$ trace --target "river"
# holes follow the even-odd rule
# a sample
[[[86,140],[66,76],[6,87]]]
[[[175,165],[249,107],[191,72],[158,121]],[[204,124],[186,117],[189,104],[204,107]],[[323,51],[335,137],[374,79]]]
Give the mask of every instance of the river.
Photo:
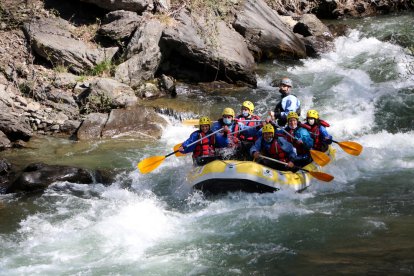
[[[294,82],[293,92],[302,100],[302,110],[317,109],[323,119],[330,123],[329,132],[339,141],[356,141],[365,147],[360,157],[349,156],[337,146],[337,159],[324,171],[336,177],[330,184],[314,181],[309,189],[299,194],[289,190],[268,194],[249,194],[240,192],[207,198],[186,186],[186,172],[192,163],[190,157],[169,157],[154,171],[146,175],[140,175],[135,166],[143,158],[171,153],[174,145],[184,140],[195,129],[181,125],[177,119],[166,116],[170,123],[159,141],[146,141],[124,138],[83,143],[54,138],[35,138],[29,144],[30,148],[0,153],[4,157],[18,164],[40,161],[56,164],[69,164],[90,168],[119,169],[116,181],[110,185],[97,184],[89,185],[66,183],[56,183],[41,194],[26,196],[13,194],[0,196],[0,275],[312,275],[329,274],[412,275],[414,271],[414,107],[414,57],[407,54],[407,50],[392,41],[414,45],[414,13],[344,21],[352,27],[350,34],[335,40],[336,49],[317,58],[298,61],[269,62],[260,66],[258,88],[239,91],[218,90],[204,94],[181,85],[176,99],[193,108],[193,112],[218,117],[223,107],[231,106],[238,110],[243,100],[252,100],[256,106],[256,113],[260,115],[273,108],[279,96],[271,83],[283,76],[289,76]]]

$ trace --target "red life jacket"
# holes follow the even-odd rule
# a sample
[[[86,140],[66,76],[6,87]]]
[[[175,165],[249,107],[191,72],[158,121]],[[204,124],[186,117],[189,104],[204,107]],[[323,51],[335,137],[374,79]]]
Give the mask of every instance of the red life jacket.
[[[320,130],[319,125],[315,124],[312,126],[310,126],[310,130],[309,131],[311,135],[311,136],[314,140],[314,144],[313,148],[316,150],[320,150],[322,146],[322,142],[320,138]],[[308,125],[307,123],[306,125]]]
[[[251,121],[249,122],[242,122],[246,120],[242,115],[238,115],[240,116],[237,116],[237,120],[242,123],[246,125],[247,126],[251,127],[255,126],[258,122]],[[246,138],[243,134],[244,133],[240,133],[239,135],[239,139],[243,141],[256,141],[257,139],[257,137],[250,137]],[[249,120],[260,120],[260,117],[256,115],[252,115],[250,119],[249,117]]]
[[[204,138],[206,135],[208,135],[203,132],[199,130],[199,139],[203,138],[202,140],[198,143],[197,143],[193,152],[193,158],[195,158],[199,156],[214,156],[214,155],[215,135],[209,136],[211,137]]]
[[[268,157],[273,158],[277,160],[285,162],[289,162],[288,158],[286,154],[282,149],[279,143],[277,143],[277,139],[273,139],[270,146],[268,154]]]
[[[319,124],[324,126],[324,127],[328,127],[331,126],[327,122],[323,120],[319,120],[319,123],[317,122],[315,122],[313,126],[309,125],[307,122],[300,125],[305,128],[310,132],[311,136],[314,140],[314,144],[313,148],[316,150],[323,151],[323,146],[324,146],[321,139],[320,138],[320,129]]]
[[[284,134],[286,135],[281,137],[283,137],[295,147],[298,155],[300,155],[308,153],[308,151],[304,148],[303,144],[299,144],[295,142],[296,140],[297,139],[293,139],[291,136],[295,137],[295,130],[290,129],[286,131],[291,135]],[[296,127],[296,130],[302,126],[303,125]]]

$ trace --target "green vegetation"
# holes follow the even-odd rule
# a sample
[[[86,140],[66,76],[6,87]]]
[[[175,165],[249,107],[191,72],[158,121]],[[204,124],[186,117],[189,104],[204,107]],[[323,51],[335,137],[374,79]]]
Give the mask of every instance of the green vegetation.
[[[87,100],[87,101],[84,106],[80,109],[81,113],[86,114],[92,113],[94,112],[107,113],[111,111],[113,107],[112,104],[112,99],[106,95],[105,94],[102,94],[98,95],[90,95]]]
[[[115,65],[109,60],[105,60],[97,64],[88,72],[87,73],[88,75],[97,76],[107,77],[111,76],[112,71],[115,69]]]

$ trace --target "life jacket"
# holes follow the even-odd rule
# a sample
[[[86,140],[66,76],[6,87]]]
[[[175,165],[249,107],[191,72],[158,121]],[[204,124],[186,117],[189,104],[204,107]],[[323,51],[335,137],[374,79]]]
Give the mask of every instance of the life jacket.
[[[246,120],[242,115],[238,115],[240,116],[237,116],[237,120],[242,123],[246,125],[247,126],[252,127],[256,125],[258,123],[253,121],[246,122],[242,122]],[[242,134],[244,133],[239,133],[239,135],[238,136],[241,141],[256,141],[257,139],[257,137],[247,137],[247,138]],[[250,120],[260,120],[260,117],[256,115],[251,115],[251,118],[247,119]],[[238,129],[238,126],[237,127]]]
[[[277,138],[274,138],[271,143],[270,147],[266,155],[268,155],[268,157],[281,161],[285,162],[289,162],[288,158],[286,154],[282,149],[280,145],[277,141]]]
[[[233,134],[228,134],[229,143],[228,147],[235,147],[238,145],[239,135],[240,135],[239,130],[239,126],[237,122],[233,122],[232,124],[234,124],[234,128],[235,129],[231,130],[231,126],[232,125],[228,126],[231,132],[236,132]],[[222,128],[223,127],[227,125],[226,124],[225,125],[222,118],[218,120]]]
[[[284,96],[282,96],[280,100],[275,107],[274,112],[276,114],[281,114],[279,113],[286,111],[282,109],[282,101],[284,97],[289,96],[287,95]],[[301,107],[299,105],[299,107],[295,112],[300,116],[301,111]],[[288,94],[294,96],[297,98],[299,98],[294,94]]]
[[[314,144],[313,148],[316,150],[320,151],[324,151],[326,149],[326,145],[322,142],[320,135],[320,125],[324,125],[322,126],[327,127],[331,126],[327,122],[322,120],[319,120],[315,122],[313,126],[309,125],[307,122],[300,125],[305,128],[310,132],[311,136],[314,140]]]
[[[215,135],[212,135],[208,137],[204,138],[206,136],[212,132],[210,130],[206,133],[205,133],[199,130],[199,139],[201,139],[202,140],[198,143],[197,143],[193,152],[193,158],[195,158],[199,156],[212,156],[214,155]]]
[[[296,130],[300,128],[300,126],[299,126],[294,130],[289,128],[288,129],[284,129],[291,135],[283,134],[285,135],[281,134],[280,136],[284,137],[288,142],[292,143],[296,150],[298,155],[301,155],[309,153],[307,152],[309,151],[304,148],[303,144],[299,144],[294,141],[297,139],[293,139],[291,136],[295,137],[295,130]]]

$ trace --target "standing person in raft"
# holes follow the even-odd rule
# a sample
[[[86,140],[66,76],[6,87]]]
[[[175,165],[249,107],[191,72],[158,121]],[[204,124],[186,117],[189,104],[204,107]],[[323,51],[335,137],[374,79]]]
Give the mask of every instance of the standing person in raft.
[[[273,126],[270,124],[266,124],[262,129],[262,136],[259,138],[257,140],[251,148],[250,151],[251,156],[255,159],[266,166],[279,170],[283,170],[283,171],[292,169],[294,167],[294,163],[292,161],[296,159],[296,154],[293,147],[291,143],[287,142],[284,137],[279,137],[274,135],[275,131]],[[286,167],[286,165],[270,161],[271,160],[261,159],[260,161],[260,154],[289,164]]]
[[[314,140],[314,144],[313,149],[324,152],[327,151],[329,146],[332,142],[332,137],[325,128],[331,126],[325,121],[320,119],[317,110],[308,110],[307,115],[306,122],[300,126],[302,126],[310,132],[311,136]]]
[[[186,153],[193,152],[193,156],[192,154],[194,164],[201,166],[206,164],[216,159],[215,154],[215,135],[211,135],[210,137],[206,137],[208,135],[212,133],[210,128],[211,124],[211,121],[209,117],[204,116],[199,119],[199,125],[200,129],[193,132],[187,140],[183,142],[179,149],[180,153]],[[188,147],[186,146],[200,139],[202,140],[200,142]],[[202,139],[204,136],[206,138]]]
[[[256,127],[256,130],[260,129],[261,127],[260,117],[254,114],[253,115],[254,109],[254,104],[250,101],[243,101],[241,109],[241,113],[236,117],[237,121],[246,125],[250,127]],[[241,132],[239,136],[241,143],[241,152],[245,159],[250,159],[250,149],[251,147],[257,139],[257,133],[253,135],[249,135],[248,133]]]
[[[224,159],[237,158],[237,159],[241,158],[239,148],[240,150],[240,144],[239,135],[242,131],[245,135],[251,136],[255,135],[257,131],[254,127],[250,127],[243,124],[235,120],[235,113],[232,108],[226,107],[222,113],[222,117],[217,122],[212,125],[212,131],[214,132],[218,130],[223,129],[223,130],[215,134],[216,144],[216,148],[220,156]]]
[[[297,113],[293,112],[289,112],[287,118],[289,126],[285,127],[285,131],[291,135],[288,135],[280,129],[277,133],[278,136],[286,137],[285,138],[288,142],[292,143],[296,151],[297,155],[293,163],[297,166],[302,167],[312,162],[312,159],[310,154],[310,150],[313,146],[314,142],[309,132],[304,128],[298,125],[299,121],[299,117]]]
[[[291,94],[292,84],[291,79],[285,77],[280,81],[279,88],[279,93],[281,94],[281,98],[275,108],[273,112],[269,112],[271,119],[277,121],[279,126],[285,126],[287,122],[287,116],[289,112],[296,112],[299,116],[301,111],[300,107],[301,105],[299,100],[295,95]]]

